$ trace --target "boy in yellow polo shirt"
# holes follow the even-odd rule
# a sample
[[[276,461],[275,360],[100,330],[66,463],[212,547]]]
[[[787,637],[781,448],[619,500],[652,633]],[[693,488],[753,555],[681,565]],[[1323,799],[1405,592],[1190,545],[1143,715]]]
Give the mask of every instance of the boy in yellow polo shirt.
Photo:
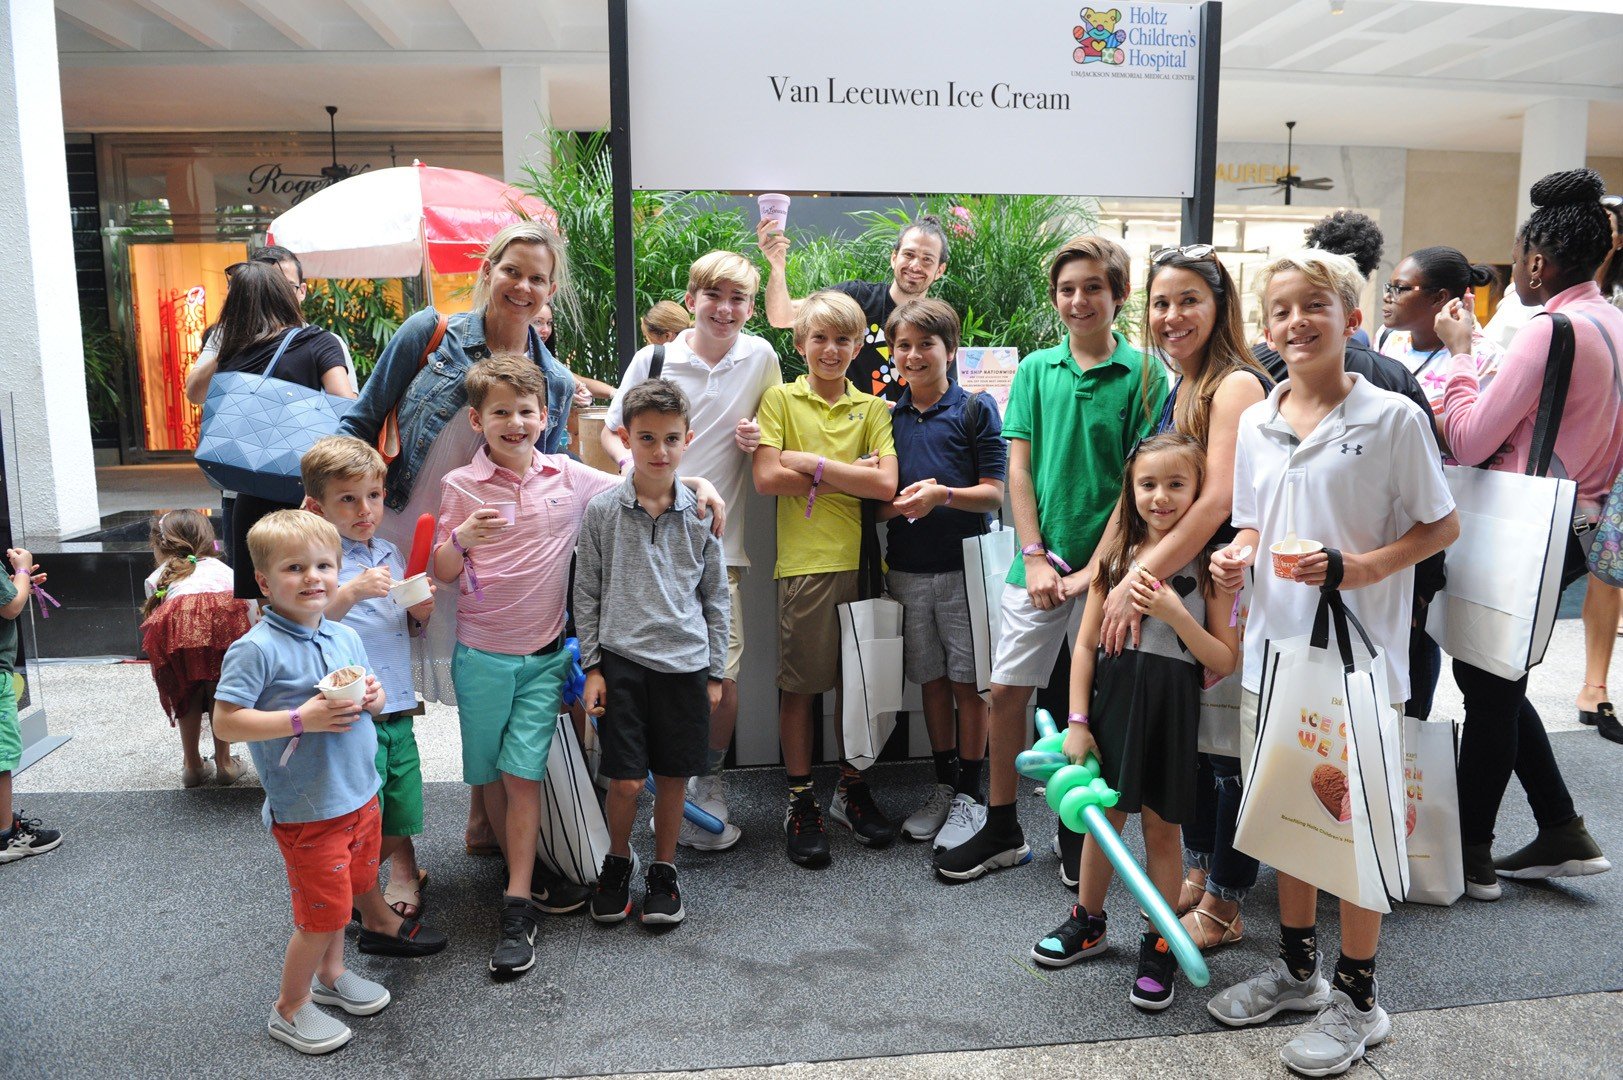
[[[793,383],[770,387],[760,401],[758,420],[762,437],[751,468],[758,492],[777,497],[778,686],[780,690],[780,739],[790,792],[785,827],[788,857],[809,868],[828,864],[830,856],[824,817],[812,789],[813,700],[837,685],[840,659],[837,606],[857,600],[862,499],[889,500],[896,494],[898,472],[889,410],[881,399],[855,389],[845,373],[862,346],[867,321],[856,302],[840,293],[825,290],[803,300],[794,320],[794,344],[809,370]],[[894,841],[897,830],[877,806],[860,772],[846,763],[830,813],[864,845],[882,847]]]

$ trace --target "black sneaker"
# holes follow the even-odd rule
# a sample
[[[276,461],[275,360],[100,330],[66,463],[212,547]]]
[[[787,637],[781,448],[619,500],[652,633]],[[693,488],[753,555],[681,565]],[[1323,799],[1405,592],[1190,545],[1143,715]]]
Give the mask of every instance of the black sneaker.
[[[1000,835],[990,822],[959,846],[937,852],[934,860],[936,872],[949,880],[973,880],[990,871],[1031,862],[1032,854],[1025,842],[1018,824]]]
[[[684,920],[685,913],[677,882],[677,870],[671,863],[653,862],[645,878],[645,895],[641,920],[644,925],[675,925]]]
[[[605,856],[591,900],[591,916],[594,921],[606,924],[619,923],[629,915],[631,907],[629,883],[633,868],[631,859],[610,853]]]
[[[1060,860],[1060,879],[1067,888],[1074,889],[1078,887],[1080,861],[1085,835],[1070,829],[1062,823],[1058,823],[1054,849]]]
[[[555,915],[567,914],[582,910],[595,892],[592,887],[573,883],[554,872],[537,858],[532,872],[531,899],[536,908],[543,913]]]
[[[1162,1011],[1173,1003],[1176,960],[1164,938],[1156,931],[1146,931],[1141,938],[1137,975],[1129,999],[1132,1004],[1147,1011]]]
[[[814,796],[807,794],[794,799],[786,812],[784,827],[788,857],[798,865],[815,868],[827,865],[830,861],[829,843],[822,811]]]
[[[534,942],[536,931],[535,914],[530,901],[524,897],[505,896],[502,910],[500,938],[489,962],[489,970],[499,976],[515,976],[529,970],[535,963]]]
[[[359,932],[357,942],[359,951],[366,954],[396,957],[422,957],[440,952],[447,946],[449,938],[445,933],[422,925],[417,919],[404,919],[396,935],[388,935],[381,932],[368,930],[363,926]]]
[[[1611,869],[1611,864],[1588,832],[1581,816],[1576,816],[1571,822],[1549,829],[1540,828],[1532,842],[1510,855],[1494,860],[1497,876],[1523,880],[1584,876],[1602,873]]]
[[[875,801],[869,785],[863,781],[839,787],[830,808],[829,816],[833,821],[848,828],[858,842],[870,847],[883,848],[893,843],[898,836],[898,827],[886,817]]]
[[[15,813],[10,824],[11,834],[9,839],[0,843],[0,864],[5,863],[48,852],[61,845],[61,832],[44,828],[38,819],[25,819]]]
[[[1031,951],[1032,958],[1041,965],[1055,968],[1068,966],[1081,959],[1097,954],[1105,949],[1106,919],[1103,913],[1090,916],[1080,904],[1074,904],[1066,921],[1037,943]]]
[[[1462,844],[1462,854],[1466,893],[1470,898],[1481,901],[1496,901],[1502,896],[1502,888],[1495,870],[1490,843],[1478,844]]]

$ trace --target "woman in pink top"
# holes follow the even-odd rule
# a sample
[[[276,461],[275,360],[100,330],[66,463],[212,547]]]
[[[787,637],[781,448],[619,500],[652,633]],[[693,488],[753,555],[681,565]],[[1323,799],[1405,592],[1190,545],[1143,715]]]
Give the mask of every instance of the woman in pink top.
[[[1512,272],[1518,295],[1570,320],[1576,342],[1572,375],[1554,446],[1558,469],[1577,483],[1579,511],[1592,523],[1623,462],[1623,381],[1618,350],[1623,347],[1623,313],[1603,300],[1592,278],[1610,246],[1611,228],[1600,201],[1605,189],[1597,172],[1584,169],[1548,175],[1530,190],[1535,211],[1519,230],[1512,254]],[[1464,698],[1466,715],[1458,771],[1467,891],[1474,899],[1495,900],[1501,891],[1496,877],[1541,878],[1600,873],[1611,866],[1586,830],[1557,767],[1545,729],[1526,696],[1527,676],[1508,681],[1456,659],[1452,668]],[[1453,456],[1463,464],[1489,463],[1492,468],[1519,473],[1525,471],[1552,334],[1552,319],[1536,317],[1514,337],[1496,376],[1487,388],[1479,389],[1476,360],[1471,355],[1470,296],[1451,303],[1438,315],[1437,332],[1453,355],[1441,419]],[[1516,853],[1494,861],[1491,855],[1494,822],[1512,770],[1521,779],[1538,824],[1537,838]],[[1584,553],[1593,528],[1575,534],[1563,574],[1563,586],[1585,575]]]

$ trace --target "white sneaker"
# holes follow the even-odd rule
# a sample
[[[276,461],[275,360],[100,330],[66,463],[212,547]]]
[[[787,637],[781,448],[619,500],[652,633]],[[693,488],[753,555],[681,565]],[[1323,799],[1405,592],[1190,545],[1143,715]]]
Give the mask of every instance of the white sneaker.
[[[948,850],[959,846],[982,828],[987,821],[987,808],[966,794],[960,793],[953,797],[945,822],[934,836],[932,847],[934,851]]]
[[[1231,1027],[1247,1026],[1265,1022],[1284,1010],[1312,1012],[1322,1009],[1332,1000],[1330,986],[1317,967],[1307,980],[1295,980],[1282,959],[1274,958],[1266,969],[1219,993],[1208,1002],[1208,1012],[1220,1022]]]
[[[1334,988],[1329,994],[1329,1004],[1297,1035],[1281,1048],[1281,1058],[1290,1069],[1303,1075],[1314,1077],[1339,1075],[1364,1056],[1366,1049],[1382,1042],[1390,1033],[1390,1017],[1377,1002],[1367,1013],[1358,1009],[1347,994]]]
[[[738,843],[742,835],[742,830],[723,819],[723,828],[720,834],[711,833],[683,817],[679,829],[677,841],[679,846],[702,851],[720,851],[729,849]],[[657,825],[650,815],[649,828],[657,836]]]
[[[686,793],[687,799],[724,823],[730,821],[730,810],[727,802],[724,777],[720,775],[705,775],[688,778]]]
[[[931,839],[941,830],[947,819],[954,797],[954,788],[950,785],[937,783],[924,803],[903,822],[903,831],[909,838],[919,841]]]

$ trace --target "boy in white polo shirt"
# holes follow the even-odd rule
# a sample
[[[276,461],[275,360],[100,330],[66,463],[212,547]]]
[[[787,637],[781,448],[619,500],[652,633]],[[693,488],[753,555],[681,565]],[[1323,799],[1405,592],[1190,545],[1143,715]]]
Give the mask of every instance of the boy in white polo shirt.
[[[711,715],[707,773],[689,780],[689,799],[724,823],[722,833],[715,836],[683,820],[677,841],[683,846],[703,850],[725,850],[738,842],[742,831],[730,823],[721,768],[733,736],[738,710],[737,679],[744,647],[739,586],[742,571],[750,565],[743,542],[752,455],[761,440],[755,415],[764,392],[782,381],[777,354],[764,339],[741,331],[753,312],[760,276],[752,262],[734,252],[712,251],[692,263],[684,305],[694,314],[694,325],[666,344],[646,347],[634,355],[610,404],[601,436],[604,450],[626,470],[631,457],[619,435],[624,426],[622,410],[625,391],[650,377],[662,377],[681,389],[690,402],[692,440],[679,467],[682,476],[702,476],[714,484],[729,509],[723,543],[731,608],[727,662],[721,702]]]
[[[1241,416],[1235,456],[1232,519],[1240,534],[1211,558],[1212,575],[1225,590],[1238,591],[1246,570],[1293,526],[1299,535],[1322,542],[1327,550],[1301,559],[1289,581],[1267,570],[1254,575],[1247,636],[1257,643],[1309,633],[1323,587],[1338,588],[1373,640],[1387,652],[1388,699],[1400,713],[1409,693],[1408,652],[1414,565],[1452,543],[1459,531],[1457,515],[1421,408],[1400,395],[1381,390],[1344,368],[1345,345],[1362,319],[1356,303],[1363,280],[1350,258],[1310,249],[1274,261],[1262,270],[1259,282],[1267,341],[1286,361],[1288,378]],[[1311,1076],[1338,1075],[1389,1034],[1390,1019],[1377,1003],[1374,965],[1381,915],[1341,901],[1341,953],[1330,981],[1320,973],[1315,928],[1317,888],[1280,872],[1281,955],[1267,969],[1213,997],[1208,1010],[1221,1022],[1234,1027],[1263,1022],[1283,1010],[1318,1012],[1316,1018],[1281,1049],[1282,1060],[1294,1070]],[[1265,649],[1244,651],[1242,725],[1254,739]],[[1286,522],[1287,489],[1294,507],[1294,522]]]

